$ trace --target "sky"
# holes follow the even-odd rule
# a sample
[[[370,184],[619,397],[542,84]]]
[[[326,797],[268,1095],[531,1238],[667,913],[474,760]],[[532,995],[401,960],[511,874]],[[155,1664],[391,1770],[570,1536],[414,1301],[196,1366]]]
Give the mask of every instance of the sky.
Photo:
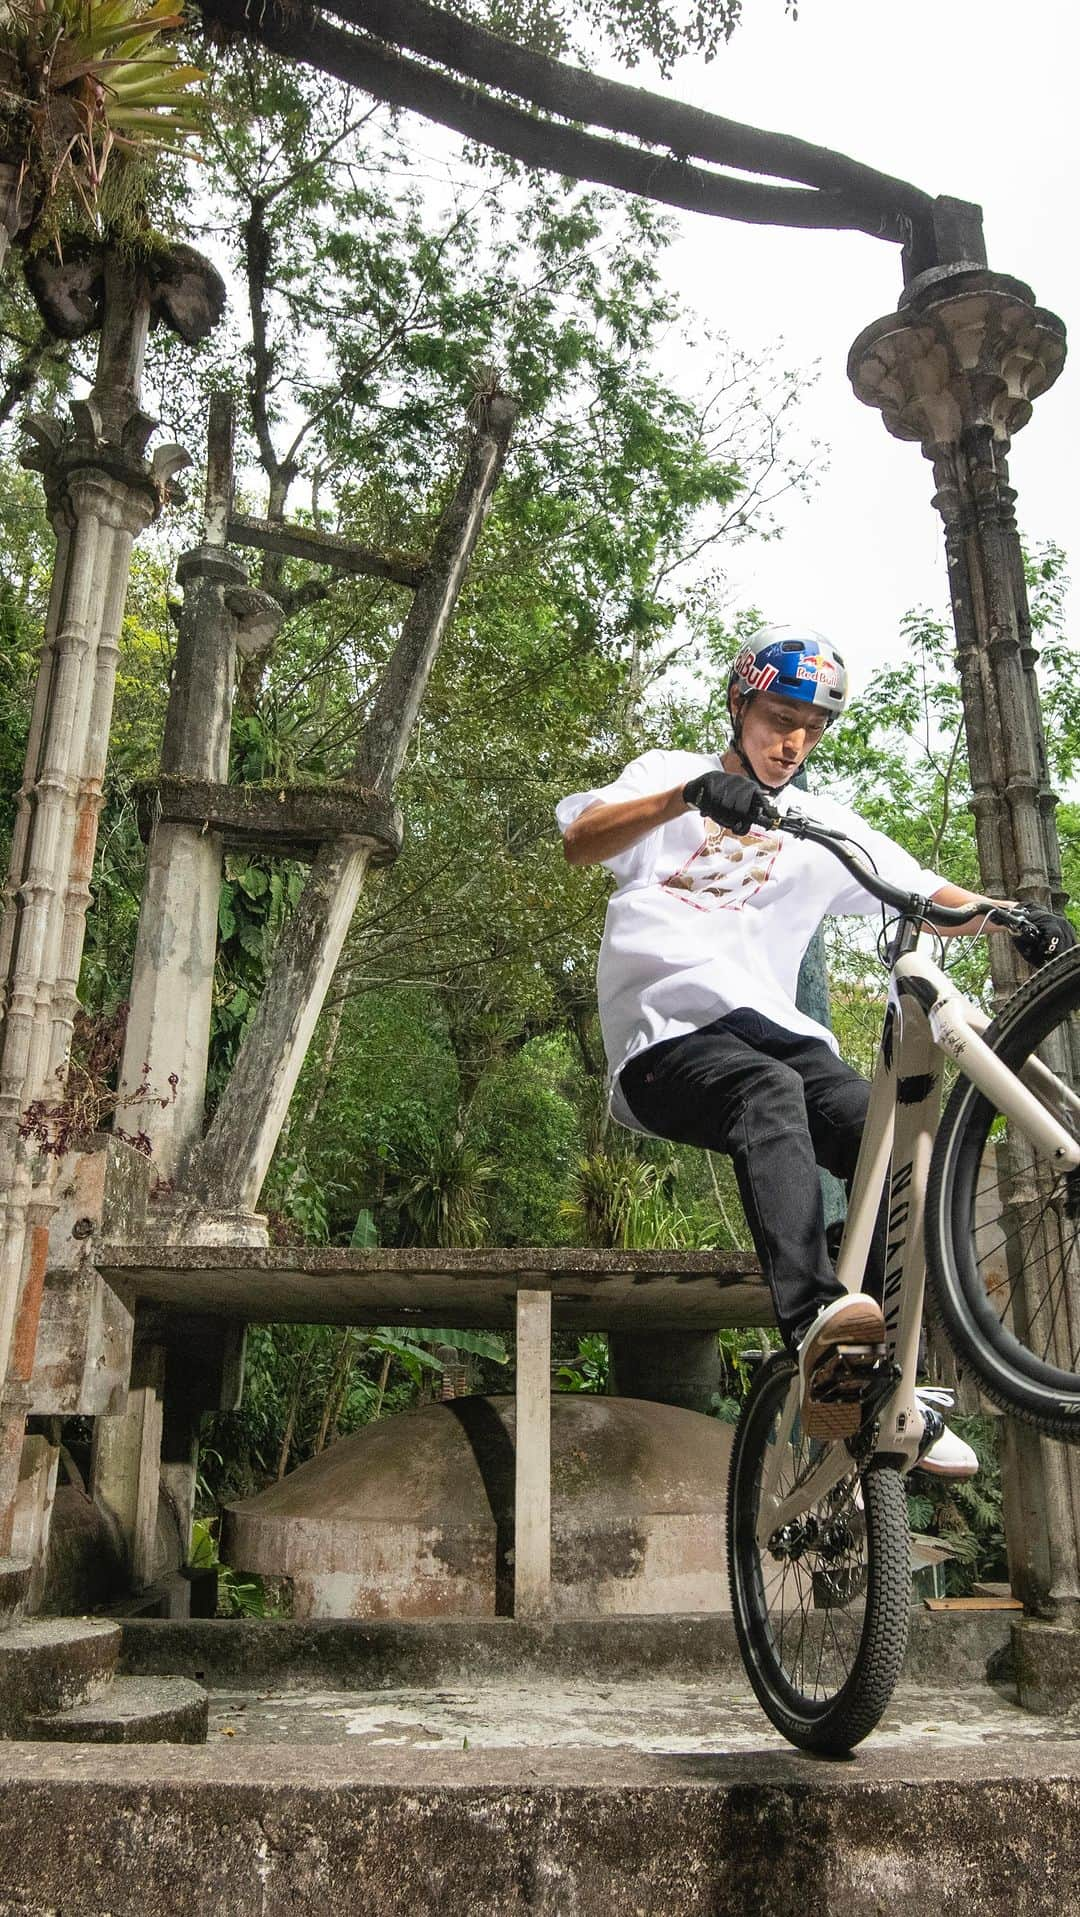
[[[1074,194],[1080,23],[1065,0],[907,0],[899,10],[856,0],[801,0],[797,22],[784,14],[783,0],[744,0],[744,22],[714,62],[683,61],[668,82],[645,66],[625,77],[750,124],[799,135],[938,193],[982,203],[990,267],[1028,282],[1040,304],[1077,325],[1080,360],[1080,255]],[[782,337],[790,365],[821,364],[818,383],[801,408],[801,431],[829,443],[829,465],[809,503],[792,499],[782,505],[783,539],[767,544],[753,540],[732,554],[728,569],[735,604],[756,604],[771,621],[806,624],[831,636],[846,654],[857,686],[895,649],[901,615],[915,605],[948,612],[947,580],[930,468],[916,445],[891,439],[879,414],[856,401],[845,372],[848,348],[865,326],[895,309],[902,284],[899,249],[863,235],[757,228],[686,213],[661,269],[695,310],[714,315],[738,345],[754,350]],[[1080,426],[1080,365],[1069,364],[1014,442],[1010,466],[1020,527],[1029,546],[1053,539],[1080,565],[1074,466]]]

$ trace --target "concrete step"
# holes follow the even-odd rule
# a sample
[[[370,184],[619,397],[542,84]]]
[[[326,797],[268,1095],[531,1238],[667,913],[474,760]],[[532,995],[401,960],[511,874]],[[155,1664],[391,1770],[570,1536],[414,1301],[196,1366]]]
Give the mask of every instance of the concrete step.
[[[970,1739],[943,1750],[913,1728],[910,1739],[875,1751],[872,1739],[849,1763],[831,1764],[804,1758],[764,1732],[757,1751],[474,1749],[389,1748],[347,1736],[334,1746],[250,1745],[237,1735],[200,1749],[154,1746],[144,1749],[14,1743],[0,1744],[0,1917],[326,1917],[329,1912],[395,1917],[453,1909],[484,1917],[738,1917],[888,1917],[910,1909],[947,1917],[1035,1917],[1076,1911],[1076,1858],[1080,1851],[1080,1780],[1075,1739]]]
[[[113,1679],[117,1666],[123,1637],[118,1624],[97,1619],[36,1618],[22,1621],[0,1634],[0,1737],[19,1737],[28,1718],[62,1711],[96,1696]]]
[[[55,1714],[40,1714],[29,1719],[22,1735],[33,1740],[104,1744],[202,1744],[207,1736],[208,1697],[202,1687],[184,1678],[117,1677],[98,1695]]]
[[[711,1682],[742,1679],[742,1667],[730,1613],[677,1616],[604,1616],[534,1625],[507,1618],[353,1619],[123,1619],[122,1669],[133,1674],[182,1675],[221,1690],[275,1689],[282,1685],[374,1691],[401,1686],[440,1686],[506,1674],[626,1678],[663,1673]],[[930,1612],[920,1603],[913,1608],[905,1669],[906,1681],[966,1685],[1009,1675],[1011,1613]]]

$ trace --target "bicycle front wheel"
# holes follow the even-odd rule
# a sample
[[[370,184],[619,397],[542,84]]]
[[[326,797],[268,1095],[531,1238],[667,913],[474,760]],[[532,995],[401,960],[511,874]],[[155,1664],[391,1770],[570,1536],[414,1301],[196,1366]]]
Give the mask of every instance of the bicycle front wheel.
[[[745,1667],[760,1704],[776,1728],[795,1746],[828,1755],[846,1754],[876,1726],[892,1695],[906,1649],[911,1600],[910,1546],[905,1493],[899,1473],[883,1467],[860,1472],[845,1443],[828,1444],[803,1436],[799,1415],[797,1369],[790,1355],[780,1352],[761,1366],[744,1406],[734,1438],[728,1497],[728,1555],[734,1622]],[[800,1495],[812,1472],[820,1489]]]
[[[991,1400],[1051,1436],[1080,1443],[1080,1171],[1060,1172],[1033,1152],[1018,1127],[966,1079],[954,1086],[939,1127],[927,1187],[926,1240],[930,1303],[956,1353]],[[1080,1081],[1080,948],[1074,948],[1042,969],[1021,987],[983,1036],[987,1043],[1072,1135],[1080,1139],[1080,1102],[1074,1089]]]

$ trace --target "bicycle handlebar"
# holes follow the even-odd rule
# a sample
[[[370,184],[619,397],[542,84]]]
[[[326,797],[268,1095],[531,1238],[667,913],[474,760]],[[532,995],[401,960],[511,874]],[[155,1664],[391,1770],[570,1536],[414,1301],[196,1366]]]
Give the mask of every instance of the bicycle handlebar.
[[[1024,930],[1031,923],[1023,906],[1007,907],[988,901],[953,907],[942,905],[893,885],[876,873],[861,859],[845,834],[830,829],[805,815],[792,811],[781,813],[761,797],[756,822],[771,829],[778,828],[794,836],[820,845],[832,853],[864,889],[881,903],[908,917],[919,918],[940,929],[954,928],[980,916],[1015,932]]]

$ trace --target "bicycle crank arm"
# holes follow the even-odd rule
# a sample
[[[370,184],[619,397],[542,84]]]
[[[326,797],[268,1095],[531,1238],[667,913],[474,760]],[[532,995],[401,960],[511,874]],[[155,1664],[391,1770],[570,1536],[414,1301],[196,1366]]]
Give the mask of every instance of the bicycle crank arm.
[[[755,1536],[759,1546],[764,1549],[775,1532],[802,1516],[806,1509],[815,1506],[852,1468],[853,1458],[871,1456],[875,1447],[874,1436],[882,1410],[900,1382],[900,1370],[873,1347],[875,1356],[868,1389],[866,1369],[858,1368],[862,1388],[863,1422],[859,1433],[849,1441],[822,1441],[822,1456],[793,1491],[781,1498],[770,1483],[763,1483]],[[775,1449],[777,1459],[782,1455],[798,1412],[798,1387],[793,1385],[781,1433]]]

